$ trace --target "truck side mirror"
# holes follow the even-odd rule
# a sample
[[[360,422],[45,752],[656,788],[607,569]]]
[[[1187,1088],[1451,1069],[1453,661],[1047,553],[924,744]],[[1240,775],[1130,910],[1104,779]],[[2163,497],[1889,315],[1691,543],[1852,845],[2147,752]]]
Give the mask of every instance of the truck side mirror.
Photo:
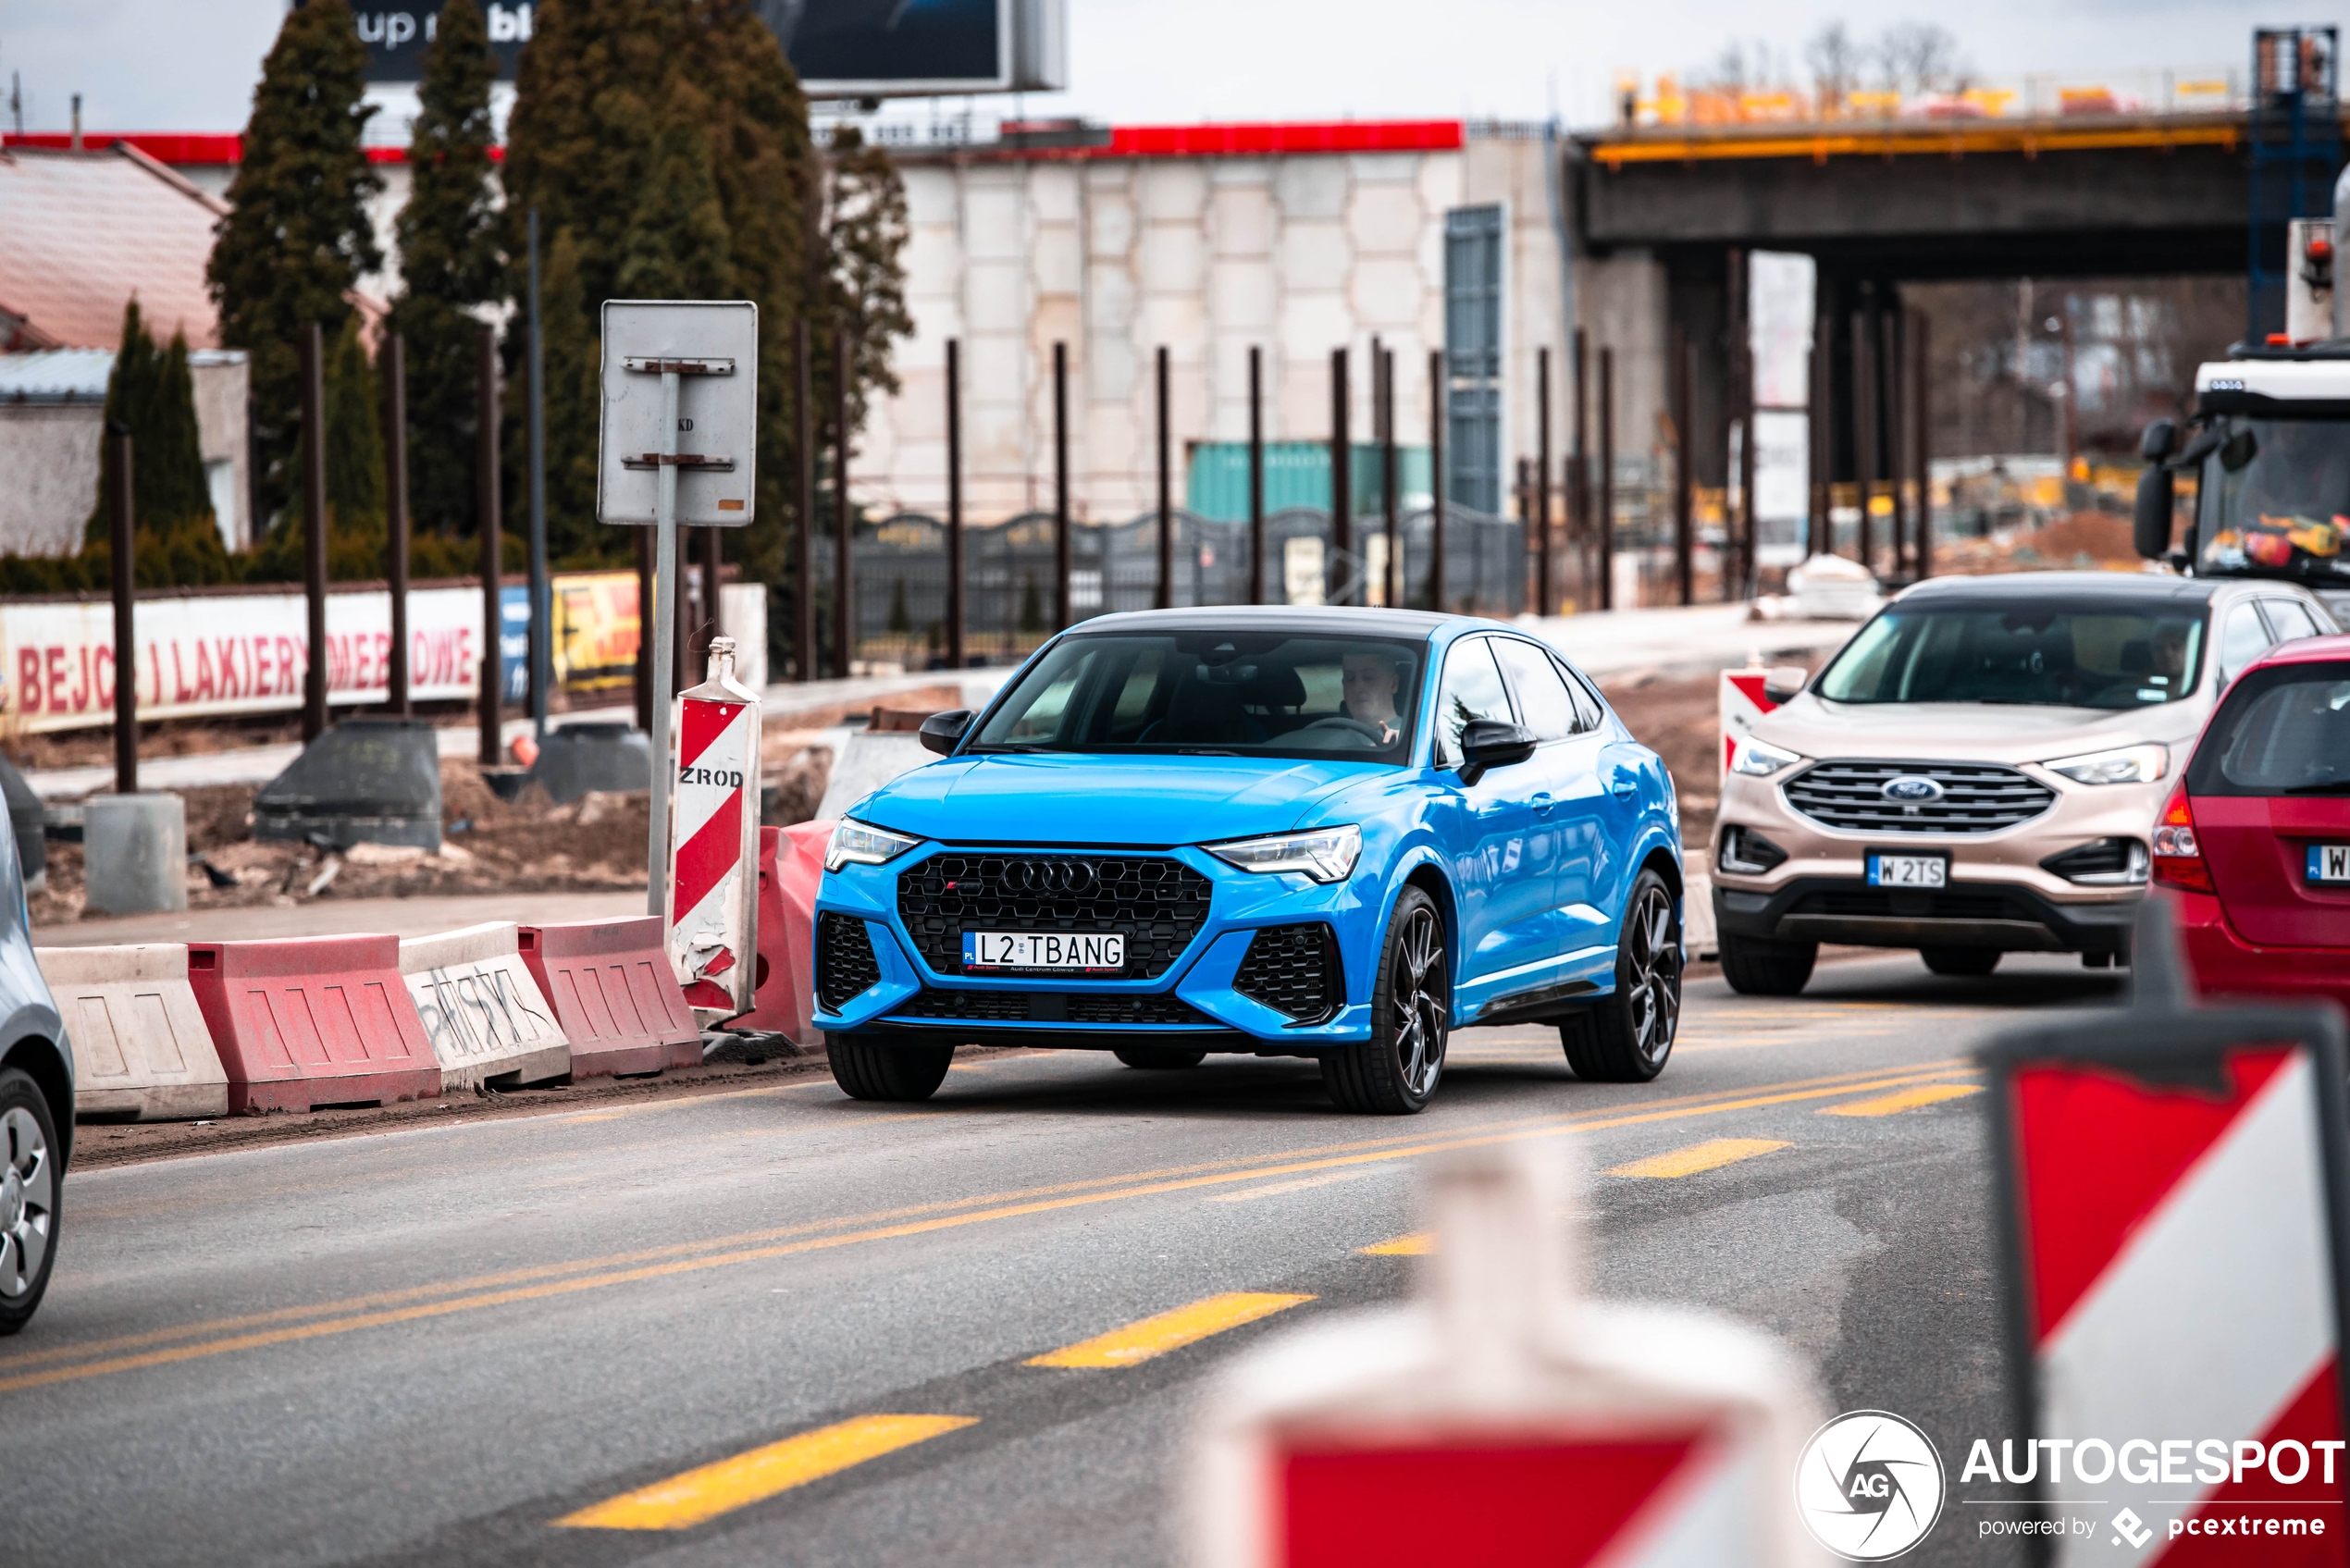
[[[2173,421],[2163,419],[2154,421],[2146,426],[2142,436],[2140,452],[2142,459],[2150,463],[2159,463],[2170,457],[2176,441],[2176,428]]]
[[[918,733],[920,744],[926,749],[942,756],[953,754],[973,717],[971,710],[952,710],[933,714],[923,721]]]
[[[2134,544],[2140,556],[2149,559],[2161,559],[2170,549],[2173,507],[2173,477],[2166,468],[2150,465],[2139,477],[2134,513]]]

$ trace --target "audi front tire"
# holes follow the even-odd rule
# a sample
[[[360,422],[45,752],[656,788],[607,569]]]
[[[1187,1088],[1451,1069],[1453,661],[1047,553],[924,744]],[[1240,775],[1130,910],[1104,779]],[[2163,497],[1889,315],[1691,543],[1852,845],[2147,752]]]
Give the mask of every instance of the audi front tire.
[[[873,1041],[836,1036],[827,1043],[827,1056],[835,1083],[853,1099],[890,1102],[919,1102],[930,1098],[945,1079],[952,1058],[953,1045]]]

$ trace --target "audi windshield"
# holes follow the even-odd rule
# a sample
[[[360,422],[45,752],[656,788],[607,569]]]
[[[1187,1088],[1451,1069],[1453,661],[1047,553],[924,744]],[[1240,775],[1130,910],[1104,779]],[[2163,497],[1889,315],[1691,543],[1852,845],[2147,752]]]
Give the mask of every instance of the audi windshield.
[[[1335,758],[1401,766],[1410,755],[1426,645],[1395,639],[1206,630],[1151,635],[1130,633],[1079,634],[1063,639],[1022,676],[966,749],[977,753],[1045,752]]]
[[[2139,604],[2109,600],[2071,607],[2056,604],[1895,606],[1879,614],[1858,633],[1821,678],[1816,693],[1824,700],[1858,704],[1931,703],[2007,704],[2120,710],[2176,701],[2195,689],[2207,623],[2202,609],[2166,601]]]

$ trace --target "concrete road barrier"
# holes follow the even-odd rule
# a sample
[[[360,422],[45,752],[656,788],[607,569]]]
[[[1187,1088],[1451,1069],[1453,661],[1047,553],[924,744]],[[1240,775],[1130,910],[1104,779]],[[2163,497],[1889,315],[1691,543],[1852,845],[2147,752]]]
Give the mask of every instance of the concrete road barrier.
[[[498,920],[400,943],[400,969],[441,1072],[444,1091],[464,1087],[521,1085],[563,1078],[572,1071],[571,1048],[538,982],[521,956],[517,923]]]
[[[188,948],[182,944],[36,949],[36,957],[66,1025],[74,1057],[76,1114],[142,1120],[181,1119],[226,1115],[229,1108],[228,1076],[189,982]]]
[[[803,1050],[812,1049],[818,1038],[811,1022],[813,1007],[812,945],[813,906],[822,872],[822,858],[835,822],[821,821],[761,830],[758,984],[754,1008],[731,1024],[737,1029],[783,1032]]]
[[[227,1074],[230,1114],[410,1100],[438,1096],[441,1071],[399,970],[399,939],[384,933],[261,941],[191,944],[187,950],[189,982]]]
[[[659,916],[520,927],[518,935],[522,957],[554,1009],[555,1019],[570,1044],[573,1076],[640,1075],[701,1063],[702,1043],[699,1028],[668,964]]]

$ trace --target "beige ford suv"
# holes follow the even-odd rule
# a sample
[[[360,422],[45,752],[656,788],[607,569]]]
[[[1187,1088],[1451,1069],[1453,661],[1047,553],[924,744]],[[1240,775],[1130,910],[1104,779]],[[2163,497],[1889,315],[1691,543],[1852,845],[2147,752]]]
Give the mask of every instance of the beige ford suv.
[[[2147,882],[2147,838],[2220,690],[2270,644],[2335,629],[2323,604],[2298,586],[2281,582],[2064,572],[1935,579],[1906,591],[1865,624],[1809,685],[1756,722],[1733,753],[1711,849],[1714,905],[1725,978],[1742,994],[1793,994],[1805,986],[1822,942],[1916,949],[1938,974],[1987,975],[2006,951],[2077,951],[2091,968],[2127,961],[2129,929]]]

